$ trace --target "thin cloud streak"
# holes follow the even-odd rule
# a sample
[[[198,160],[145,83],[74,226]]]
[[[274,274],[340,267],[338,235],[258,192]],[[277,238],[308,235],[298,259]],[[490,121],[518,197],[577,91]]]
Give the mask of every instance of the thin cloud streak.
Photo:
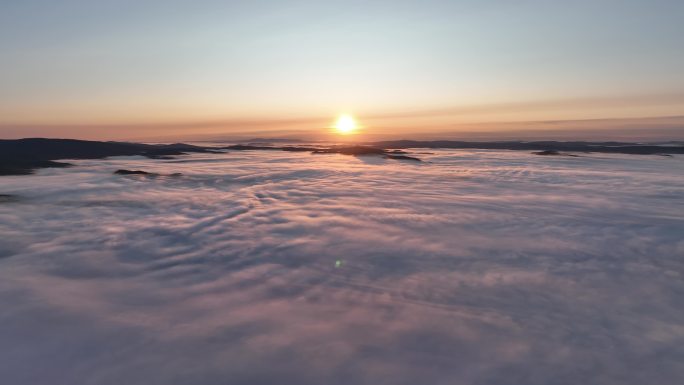
[[[374,126],[371,132],[363,132],[347,139],[353,141],[365,141],[395,139],[454,139],[475,140],[479,139],[498,140],[532,139],[595,140],[624,140],[639,141],[684,140],[684,116],[634,118],[626,119],[596,119],[476,123],[408,126],[400,123],[392,126]],[[41,137],[147,141],[225,141],[246,140],[256,138],[288,138],[302,140],[322,140],[337,141],[341,139],[334,134],[317,119],[308,120],[302,119],[290,129],[279,128],[273,121],[259,122],[242,121],[234,127],[228,122],[214,122],[210,123],[215,129],[206,131],[199,129],[203,123],[190,123],[176,124],[177,131],[167,129],[165,125],[155,125],[151,131],[144,130],[147,126],[130,125],[46,126],[12,125],[4,127],[7,138]],[[317,125],[318,129],[305,129],[307,122]],[[296,123],[293,119],[288,123]]]

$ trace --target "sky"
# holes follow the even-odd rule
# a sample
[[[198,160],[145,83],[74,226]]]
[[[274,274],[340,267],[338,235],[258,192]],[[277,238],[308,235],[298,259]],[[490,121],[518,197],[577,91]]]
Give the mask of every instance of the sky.
[[[544,131],[589,132],[603,128],[615,136],[634,128],[673,138],[684,137],[684,89],[684,2],[677,0],[536,1],[532,0],[313,1],[123,0],[37,0],[11,1],[0,1],[0,138],[35,136],[107,139],[281,135],[325,133],[336,116],[344,112],[356,116],[366,137],[443,137],[468,133]]]

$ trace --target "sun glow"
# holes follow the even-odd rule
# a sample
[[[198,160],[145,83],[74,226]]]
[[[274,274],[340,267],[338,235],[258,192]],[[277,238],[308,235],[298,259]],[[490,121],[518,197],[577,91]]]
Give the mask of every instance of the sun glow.
[[[333,126],[337,133],[345,135],[351,134],[355,132],[359,128],[357,123],[353,116],[346,114],[341,114]]]

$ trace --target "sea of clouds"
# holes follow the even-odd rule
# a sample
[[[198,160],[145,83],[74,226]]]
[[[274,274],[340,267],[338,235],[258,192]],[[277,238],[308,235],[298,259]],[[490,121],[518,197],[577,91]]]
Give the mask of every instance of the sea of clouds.
[[[681,384],[684,379],[684,157],[593,155],[578,157],[542,157],[523,152],[437,150],[420,154],[423,163],[344,155],[254,151],[188,155],[170,161],[130,157],[74,161],[76,168],[45,169],[32,176],[0,177],[0,193],[16,196],[0,202],[0,384],[254,385],[277,384],[315,385],[590,384]],[[111,173],[120,168],[157,172],[160,176],[119,176]]]

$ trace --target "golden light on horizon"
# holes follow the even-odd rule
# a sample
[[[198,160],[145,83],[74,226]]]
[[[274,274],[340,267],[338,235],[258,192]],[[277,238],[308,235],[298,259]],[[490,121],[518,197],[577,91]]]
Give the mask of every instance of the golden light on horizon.
[[[337,133],[344,135],[351,134],[358,130],[359,127],[354,117],[348,114],[341,114],[338,118],[333,126]]]

